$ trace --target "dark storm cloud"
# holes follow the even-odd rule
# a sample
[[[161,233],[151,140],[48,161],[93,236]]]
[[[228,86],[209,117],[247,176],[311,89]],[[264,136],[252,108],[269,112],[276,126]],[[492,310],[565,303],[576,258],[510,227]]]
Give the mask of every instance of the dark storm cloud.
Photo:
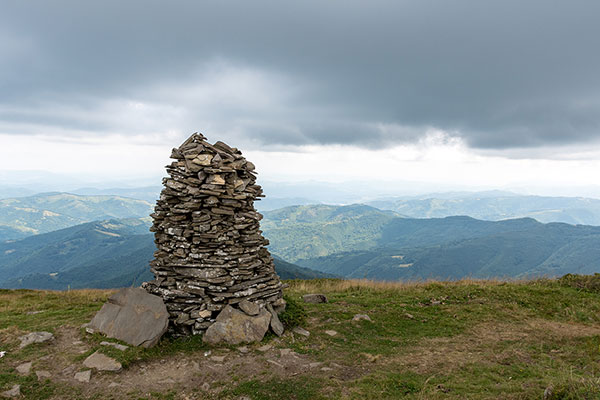
[[[587,1],[554,2],[542,1],[349,1],[253,2],[147,1],[85,1],[5,1],[0,17],[0,127],[4,133],[30,133],[45,126],[99,134],[130,127],[119,112],[119,101],[133,100],[153,104],[157,111],[142,115],[168,120],[172,128],[187,132],[199,127],[250,138],[259,145],[354,144],[370,147],[417,141],[429,128],[440,129],[463,138],[471,147],[497,149],[577,144],[600,139],[600,2]],[[255,83],[239,90],[222,81],[220,88],[210,88],[211,80],[220,74],[219,64],[241,72],[240,86],[245,78]]]

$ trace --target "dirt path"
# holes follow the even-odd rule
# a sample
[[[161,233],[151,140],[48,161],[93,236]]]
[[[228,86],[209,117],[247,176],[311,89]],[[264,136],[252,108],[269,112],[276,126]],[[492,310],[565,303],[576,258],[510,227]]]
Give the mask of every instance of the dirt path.
[[[90,382],[78,382],[75,378],[75,373],[88,369],[83,366],[83,355],[92,351],[92,345],[85,340],[78,327],[61,327],[55,331],[55,339],[44,345],[44,352],[37,357],[33,357],[26,361],[33,361],[32,376],[41,371],[49,374],[49,379],[61,387],[72,386],[81,398],[96,397],[116,399],[128,399],[148,396],[152,393],[167,393],[172,390],[177,393],[176,399],[199,399],[215,397],[224,390],[230,387],[230,382],[277,377],[284,378],[306,374],[335,375],[344,373],[344,369],[334,363],[317,362],[307,355],[298,354],[285,346],[285,340],[275,339],[268,344],[255,344],[232,349],[223,348],[186,354],[178,354],[148,361],[142,360],[133,363],[127,368],[117,373],[92,371]],[[57,395],[55,399],[62,399],[63,395]]]

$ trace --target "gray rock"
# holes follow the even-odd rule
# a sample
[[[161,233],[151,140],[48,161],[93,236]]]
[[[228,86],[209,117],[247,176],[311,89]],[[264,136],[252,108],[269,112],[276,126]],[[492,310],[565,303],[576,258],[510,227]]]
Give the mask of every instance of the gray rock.
[[[296,354],[292,349],[286,348],[282,349],[280,349],[280,355],[281,357],[292,356],[296,356],[297,352]]]
[[[22,336],[18,338],[21,342],[19,348],[23,348],[33,343],[42,343],[54,339],[53,333],[42,331],[40,332],[32,332]]]
[[[270,304],[267,305],[267,310],[271,313],[271,317],[270,326],[272,330],[277,336],[281,336],[282,335],[284,331],[284,327],[280,320],[279,321],[278,315]]]
[[[225,358],[225,356],[213,356],[209,359],[214,362],[220,363],[224,362]]]
[[[270,350],[274,346],[267,344],[257,348],[258,351],[262,352],[266,352]]]
[[[332,337],[337,335],[337,331],[333,330],[326,330],[325,333],[330,336],[332,336]]]
[[[82,371],[76,373],[74,377],[74,379],[80,382],[85,383],[89,382],[91,378],[91,368],[90,370]]]
[[[251,316],[255,316],[259,314],[260,310],[260,306],[257,304],[249,301],[245,299],[241,301],[238,305],[241,310],[247,314]]]
[[[124,351],[130,347],[117,343],[110,342],[104,341],[103,341],[99,344],[105,346],[110,346],[115,348],[121,351]]]
[[[42,381],[43,380],[51,377],[51,375],[49,371],[43,370],[37,370],[39,371],[35,371],[38,381]]]
[[[0,393],[0,396],[7,398],[12,398],[17,397],[21,395],[20,389],[20,385],[16,384],[17,385],[13,385],[13,387],[11,389]]]
[[[206,331],[203,337],[203,341],[210,344],[226,343],[232,345],[243,343],[249,343],[261,341],[270,326],[271,314],[267,311],[262,309],[258,316],[249,316],[242,312],[228,305],[218,315],[215,322]]]
[[[295,333],[303,336],[308,337],[310,336],[310,332],[303,328],[299,327],[295,327],[291,330]]]
[[[320,303],[327,303],[328,301],[327,297],[323,294],[307,294],[303,296],[303,298],[304,302],[309,303],[317,304]]]
[[[96,351],[96,352],[91,355],[84,360],[83,365],[88,368],[92,368],[101,371],[108,371],[117,372],[121,370],[122,366],[119,362],[114,359]]]
[[[358,321],[365,320],[371,322],[373,322],[372,321],[368,315],[364,314],[357,314],[353,317],[352,321]]]
[[[27,362],[17,366],[16,369],[20,374],[25,375],[29,375],[31,371],[32,366],[32,362]]]
[[[278,298],[274,303],[273,301],[272,305],[277,314],[280,314],[285,311],[286,305],[287,304],[285,300],[283,298]]]
[[[284,365],[281,364],[274,360],[271,360],[270,359],[266,360],[267,362],[272,364],[280,368],[284,368]]]
[[[134,346],[153,347],[167,330],[169,315],[162,298],[148,293],[140,288],[125,288],[112,295],[95,316],[89,324],[89,328],[103,333],[110,338],[115,338]]]

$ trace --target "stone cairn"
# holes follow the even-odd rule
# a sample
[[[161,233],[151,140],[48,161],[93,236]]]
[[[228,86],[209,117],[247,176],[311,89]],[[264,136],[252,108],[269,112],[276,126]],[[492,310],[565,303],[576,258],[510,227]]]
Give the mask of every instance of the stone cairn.
[[[163,179],[164,186],[152,217],[157,249],[154,260],[150,263],[155,279],[142,285],[148,292],[162,297],[170,314],[169,331],[176,335],[202,334],[215,320],[220,311],[228,305],[238,309],[255,306],[280,313],[286,305],[282,297],[283,285],[275,272],[273,259],[265,247],[268,243],[259,230],[259,221],[263,216],[254,209],[254,200],[263,196],[261,187],[256,184],[255,166],[244,158],[239,150],[219,141],[211,145],[202,134],[195,133],[177,149],[172,150],[171,158],[176,160],[166,167],[169,177]]]

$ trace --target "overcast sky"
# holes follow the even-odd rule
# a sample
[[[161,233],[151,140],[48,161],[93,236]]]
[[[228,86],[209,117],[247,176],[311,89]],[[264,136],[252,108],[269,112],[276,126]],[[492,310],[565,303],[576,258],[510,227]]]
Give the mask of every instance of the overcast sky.
[[[354,179],[388,182],[415,181],[465,188],[554,188],[561,194],[588,194],[580,189],[600,183],[600,1],[396,1],[167,1],[7,1],[3,2],[0,17],[0,169],[6,175],[9,170],[42,170],[112,180],[135,178],[160,181],[169,152],[195,130],[203,132],[211,141],[221,140],[239,148],[257,165],[261,178],[274,181],[346,181]]]

